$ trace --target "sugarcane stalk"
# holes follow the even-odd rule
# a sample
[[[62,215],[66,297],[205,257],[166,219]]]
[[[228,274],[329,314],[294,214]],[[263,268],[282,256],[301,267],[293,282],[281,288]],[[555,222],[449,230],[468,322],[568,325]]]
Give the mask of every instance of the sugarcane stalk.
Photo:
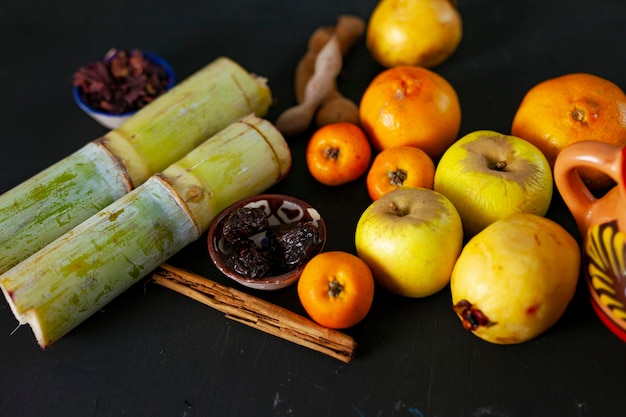
[[[251,113],[261,116],[265,115],[271,103],[271,93],[264,79],[253,75],[228,58],[221,57],[196,72],[138,112],[120,127],[89,143],[72,154],[0,196],[0,273],[4,272],[145,181],[149,177],[169,166],[204,141],[235,121]]]
[[[91,142],[65,159],[63,163],[55,164],[0,197],[0,273],[5,271],[59,236],[61,232],[69,229],[86,218],[88,213],[97,212],[124,195],[132,188],[130,180],[118,159],[99,143]]]
[[[229,205],[245,196],[258,194],[263,190],[260,184],[272,184],[284,177],[291,166],[291,154],[282,136],[271,123],[258,117],[248,116],[228,128],[227,135],[218,135],[220,140],[209,140],[163,171],[161,175],[170,183],[185,202],[195,220],[203,232],[208,229],[213,218]],[[243,153],[242,148],[249,149]],[[266,177],[261,180],[260,174]]]
[[[101,139],[107,148],[122,159],[135,187],[153,174],[161,171],[182,157],[205,140],[237,120],[251,113],[261,116],[266,114],[272,100],[271,93],[264,79],[252,75],[232,60],[222,56],[154,101],[161,101],[158,106],[151,104],[143,108],[135,115],[118,128],[108,133]]]
[[[290,150],[280,134],[268,121],[250,116],[229,126],[205,142],[172,168],[153,176],[136,188],[0,276],[0,286],[15,316],[21,324],[29,324],[40,346],[44,348],[60,338],[191,242],[197,239],[208,227],[212,218],[227,206],[238,200],[261,192],[278,182],[288,173],[291,165]],[[223,168],[232,169],[231,173],[224,175]],[[185,165],[193,161],[192,167]]]
[[[29,323],[40,346],[46,347],[97,311],[152,269],[162,257],[170,256],[199,235],[196,225],[184,212],[167,184],[156,178],[147,181],[106,208],[68,232],[4,274],[2,288],[14,314],[21,324]]]

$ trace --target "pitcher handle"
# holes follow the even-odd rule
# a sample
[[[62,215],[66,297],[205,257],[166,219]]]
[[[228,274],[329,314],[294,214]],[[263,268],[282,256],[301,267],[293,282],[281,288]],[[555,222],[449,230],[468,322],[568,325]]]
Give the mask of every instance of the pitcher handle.
[[[620,178],[623,174],[622,166],[624,159],[622,155],[625,148],[597,141],[580,141],[572,144],[561,150],[555,161],[554,170],[554,177],[557,188],[577,223],[580,230],[584,233],[590,225],[592,208],[598,200],[583,182],[576,168],[581,167],[588,167],[596,169],[608,175],[615,181],[621,183]]]

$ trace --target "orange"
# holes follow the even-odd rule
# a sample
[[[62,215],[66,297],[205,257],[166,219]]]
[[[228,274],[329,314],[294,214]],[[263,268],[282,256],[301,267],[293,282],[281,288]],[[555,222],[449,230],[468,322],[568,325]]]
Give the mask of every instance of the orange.
[[[363,320],[370,310],[373,300],[375,285],[372,273],[366,263],[358,257],[349,253],[341,251],[331,251],[320,253],[312,258],[306,265],[298,281],[297,290],[300,301],[308,315],[317,323],[328,328],[341,329],[351,327]]]
[[[448,81],[437,73],[422,67],[414,66],[398,66],[386,70],[378,74],[366,88],[359,104],[359,112],[360,122],[365,132],[372,142],[375,149],[380,150],[397,146],[413,146],[424,150],[433,160],[438,158],[457,138],[461,122],[461,109],[456,91]]]
[[[347,122],[338,122],[323,126],[316,131],[309,140],[306,152],[306,160],[309,171],[314,178],[323,184],[334,186],[344,184],[355,180],[362,176],[368,169],[371,158],[371,147],[368,139],[358,125]]]
[[[375,158],[367,174],[366,183],[369,194],[372,200],[376,200],[388,192],[403,186],[408,186],[433,189],[434,183],[435,165],[431,158],[421,149],[409,146],[399,146],[386,149],[380,152]]]
[[[619,146],[626,146],[626,95],[617,85],[606,79],[586,73],[573,73],[560,76],[541,82],[530,89],[523,98],[513,120],[511,133],[532,143],[543,152],[552,168],[559,151],[573,143],[583,140],[595,140]],[[607,176],[591,169],[584,169],[579,172],[591,190],[608,186],[612,182]]]

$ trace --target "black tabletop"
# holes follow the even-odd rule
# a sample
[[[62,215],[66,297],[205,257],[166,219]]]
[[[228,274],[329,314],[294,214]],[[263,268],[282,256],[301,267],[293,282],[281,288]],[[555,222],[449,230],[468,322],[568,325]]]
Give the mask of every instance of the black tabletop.
[[[355,358],[348,364],[224,318],[223,314],[166,288],[142,283],[132,287],[47,350],[40,350],[28,326],[19,327],[6,301],[0,300],[0,416],[347,416],[362,417],[393,416],[434,417],[624,416],[626,346],[608,331],[593,314],[582,283],[562,319],[542,336],[520,345],[501,346],[484,342],[463,329],[452,309],[449,287],[426,299],[406,299],[377,288],[372,310],[363,322],[345,331],[359,343]],[[209,1],[76,1],[52,2],[27,0],[4,4],[0,10],[0,128],[0,192],[4,192],[107,131],[77,108],[71,97],[72,73],[81,65],[98,59],[111,48],[140,48],[162,54],[172,65],[181,80],[220,55],[229,56],[251,71],[268,77],[275,101],[267,117],[271,121],[295,102],[292,86],[294,67],[305,51],[309,35],[319,26],[333,25],[340,14],[353,14],[368,19],[376,0],[258,1],[249,0]],[[544,79],[572,72],[591,72],[626,87],[626,4],[621,0],[539,0],[513,1],[461,0],[459,6],[464,19],[464,37],[456,54],[435,70],[448,79],[458,92],[463,112],[461,135],[483,128],[509,134],[513,116],[526,90]],[[310,203],[322,213],[329,229],[326,249],[354,252],[354,232],[357,219],[370,202],[363,180],[333,188],[316,183],[307,171],[303,153],[310,132],[290,140],[294,161],[290,176],[270,191],[293,195]],[[348,55],[338,83],[343,93],[358,102],[367,84],[380,70],[361,40]],[[204,236],[170,259],[170,263],[235,287],[211,265]],[[277,292],[249,292],[304,315],[293,286]],[[557,194],[548,214],[580,239],[571,217]]]

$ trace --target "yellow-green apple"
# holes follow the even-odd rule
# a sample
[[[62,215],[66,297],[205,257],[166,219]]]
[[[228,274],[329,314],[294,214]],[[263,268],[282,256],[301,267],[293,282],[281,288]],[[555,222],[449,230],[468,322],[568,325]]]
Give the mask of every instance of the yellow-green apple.
[[[360,217],[356,227],[355,238],[357,255],[366,262],[372,271],[376,281],[389,291],[403,296],[416,298],[429,296],[444,288],[449,282],[452,270],[463,245],[463,233],[461,219],[453,204],[444,196],[430,189],[410,187],[401,187],[382,196],[367,207]]]
[[[456,207],[463,222],[465,236],[469,238],[495,221],[515,213],[530,213],[544,216],[549,208],[553,192],[553,180],[551,168],[543,153],[536,147],[523,139],[487,130],[482,130],[470,133],[456,141],[445,151],[437,165],[434,182],[434,189],[447,197]]]
[[[474,236],[464,247],[454,267],[450,284],[453,307],[465,327],[484,340],[498,344],[511,344],[525,342],[544,332],[559,320],[574,295],[579,276],[580,258],[580,249],[576,240],[561,226],[552,220],[534,214],[520,213],[496,221]]]

